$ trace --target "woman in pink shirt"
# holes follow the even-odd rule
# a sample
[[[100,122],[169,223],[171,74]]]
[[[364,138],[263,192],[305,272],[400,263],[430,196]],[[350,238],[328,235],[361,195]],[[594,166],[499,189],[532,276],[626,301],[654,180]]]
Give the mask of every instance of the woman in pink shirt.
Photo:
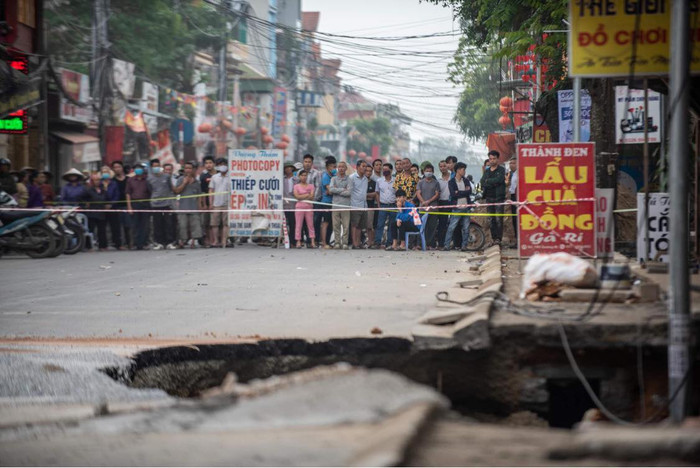
[[[298,173],[299,183],[293,186],[293,195],[297,199],[295,217],[295,229],[296,247],[301,249],[302,245],[301,240],[302,227],[302,222],[305,222],[311,239],[311,248],[316,248],[315,240],[315,234],[313,222],[313,211],[301,211],[304,210],[310,210],[314,206],[307,200],[313,200],[314,196],[314,186],[307,183],[308,171],[302,170]]]

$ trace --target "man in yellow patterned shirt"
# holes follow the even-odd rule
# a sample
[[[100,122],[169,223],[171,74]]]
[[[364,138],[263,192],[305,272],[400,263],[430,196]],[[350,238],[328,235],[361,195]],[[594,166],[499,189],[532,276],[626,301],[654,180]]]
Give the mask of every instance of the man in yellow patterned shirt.
[[[412,201],[416,194],[417,186],[419,179],[417,175],[411,175],[411,162],[409,158],[405,158],[402,160],[397,162],[397,173],[393,186],[395,190],[403,190],[406,194],[406,198]]]

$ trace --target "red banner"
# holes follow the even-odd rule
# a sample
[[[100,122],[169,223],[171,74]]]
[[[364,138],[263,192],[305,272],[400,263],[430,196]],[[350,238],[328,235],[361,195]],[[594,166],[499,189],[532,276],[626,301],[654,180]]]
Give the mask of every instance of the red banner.
[[[596,256],[595,207],[595,143],[550,143],[548,144],[518,144],[518,201],[532,202],[520,208],[519,220],[520,255],[527,257],[537,253],[565,252],[578,256]],[[588,198],[592,201],[580,201]]]

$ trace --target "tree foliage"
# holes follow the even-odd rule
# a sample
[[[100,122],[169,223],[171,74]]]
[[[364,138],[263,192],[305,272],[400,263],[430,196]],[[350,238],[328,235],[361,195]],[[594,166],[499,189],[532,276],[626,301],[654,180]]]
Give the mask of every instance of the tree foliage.
[[[351,133],[347,148],[366,153],[371,155],[372,146],[376,145],[380,147],[380,154],[388,154],[390,148],[393,142],[391,135],[391,125],[388,119],[382,118],[377,118],[372,120],[356,119],[350,124],[354,127],[355,131]]]
[[[225,16],[205,2],[183,2],[176,0],[121,0],[112,3],[108,22],[109,40],[112,45],[112,57],[135,63],[138,74],[153,82],[185,92],[191,92],[193,85],[193,53],[198,50],[216,50],[222,45],[222,32],[225,27]],[[91,59],[91,15],[93,2],[89,0],[61,1],[47,2],[48,44],[49,54],[55,58],[59,66],[87,73]]]

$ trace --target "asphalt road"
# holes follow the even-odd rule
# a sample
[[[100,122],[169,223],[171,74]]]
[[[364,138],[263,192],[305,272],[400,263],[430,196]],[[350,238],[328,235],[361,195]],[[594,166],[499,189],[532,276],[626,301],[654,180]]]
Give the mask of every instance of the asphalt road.
[[[408,336],[415,319],[435,304],[435,293],[453,285],[467,268],[463,253],[417,252],[288,250],[246,245],[230,249],[87,253],[41,260],[18,257],[2,257],[0,263],[0,338],[39,337],[69,338],[120,337],[186,338],[287,337],[318,339],[337,337],[369,336],[374,327],[380,328],[385,336]]]

